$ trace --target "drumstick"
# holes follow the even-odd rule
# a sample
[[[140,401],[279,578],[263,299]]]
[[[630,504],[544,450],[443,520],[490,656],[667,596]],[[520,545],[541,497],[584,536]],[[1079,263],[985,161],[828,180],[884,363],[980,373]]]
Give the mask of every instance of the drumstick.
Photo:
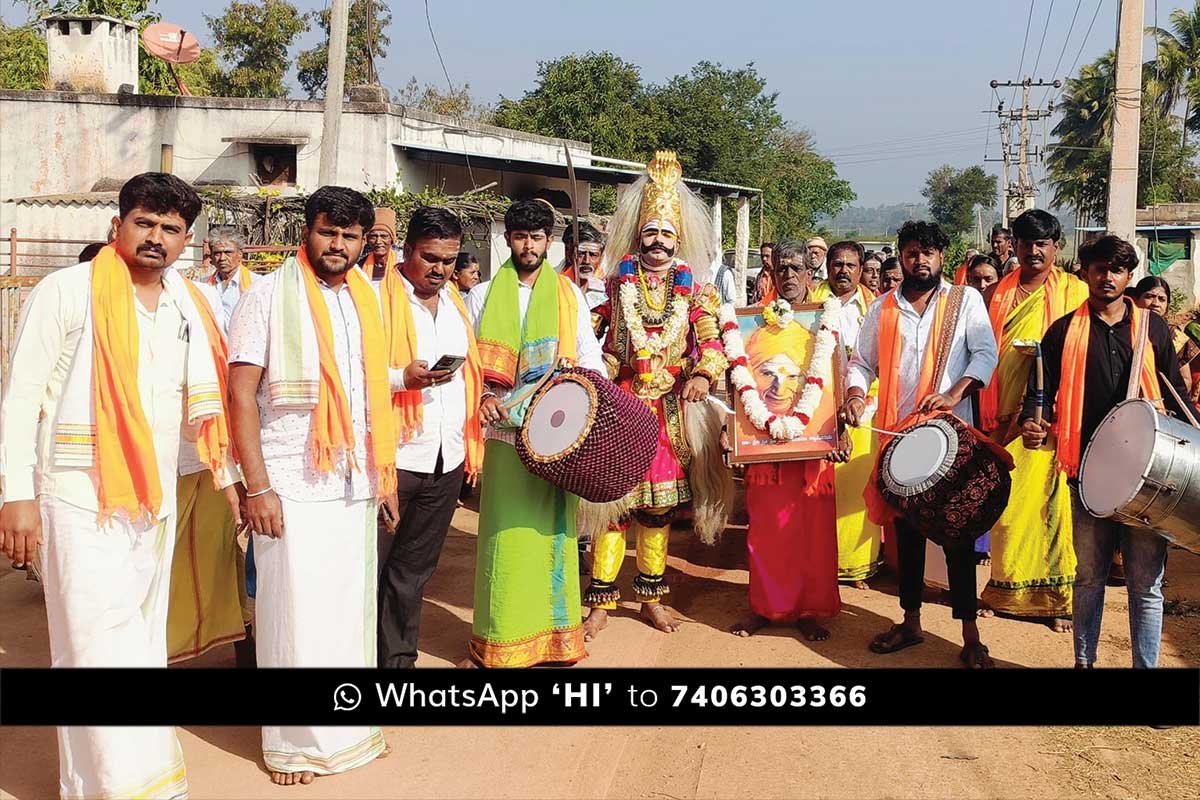
[[[1037,424],[1041,426],[1043,419],[1044,389],[1044,368],[1041,341],[1033,339],[1020,339],[1012,341],[1012,348],[1026,355],[1033,355],[1035,359],[1035,376],[1036,380],[1035,391],[1035,401],[1036,405],[1034,419]]]
[[[1189,404],[1185,403],[1165,374],[1160,371],[1158,374],[1162,384],[1166,386],[1173,397],[1193,427],[1200,428],[1200,425],[1189,409]]]

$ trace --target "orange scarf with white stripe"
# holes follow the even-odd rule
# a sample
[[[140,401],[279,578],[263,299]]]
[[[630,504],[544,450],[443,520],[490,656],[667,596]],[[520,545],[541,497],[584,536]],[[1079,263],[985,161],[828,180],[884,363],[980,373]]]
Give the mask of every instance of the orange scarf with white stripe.
[[[198,310],[205,329],[216,370],[221,400],[222,414],[217,420],[214,433],[212,437],[198,436],[196,444],[198,457],[211,470],[215,482],[229,455],[237,458],[228,427],[229,411],[228,375],[229,371],[227,341],[223,331],[216,319],[214,312],[200,290],[190,281],[184,280],[185,284],[192,299]]]
[[[899,375],[903,349],[902,336],[900,330],[901,313],[896,297],[899,287],[886,295],[880,311],[878,340],[879,364],[878,374],[879,380],[879,427],[893,431],[899,420],[898,405],[900,380]],[[923,357],[915,399],[917,404],[927,396],[937,391],[937,387],[933,385],[937,347],[948,303],[948,293],[938,290],[936,303],[935,314]]]
[[[1071,477],[1078,477],[1083,445],[1081,437],[1088,349],[1091,329],[1091,313],[1089,303],[1085,301],[1072,316],[1065,336],[1057,404],[1058,414],[1054,429],[1058,441],[1056,465]],[[1139,385],[1140,395],[1149,401],[1162,401],[1153,346],[1147,341],[1140,367]],[[1149,312],[1136,306],[1129,297],[1124,298],[1131,315],[1131,341],[1135,354],[1144,326],[1149,324]]]
[[[349,468],[358,468],[354,456],[355,442],[350,404],[342,385],[333,343],[332,324],[328,308],[322,296],[317,276],[308,260],[305,248],[301,246],[296,255],[318,342],[319,368],[318,400],[312,412],[310,436],[310,459],[315,470],[324,473],[333,472],[335,455],[344,451]],[[377,478],[377,495],[381,497],[396,490],[395,452],[397,440],[394,419],[389,410],[391,404],[383,323],[377,298],[369,280],[360,268],[352,267],[346,274],[345,284],[358,314],[361,331],[370,444],[368,450]]]
[[[482,468],[484,442],[479,410],[483,392],[483,373],[473,327],[460,292],[449,282],[450,297],[462,319],[468,337],[468,350],[463,368],[466,397],[466,415],[463,434],[466,457],[465,472],[472,481]],[[390,266],[381,284],[381,295],[385,332],[387,339],[389,366],[398,370],[406,367],[416,359],[417,349],[416,332],[407,286],[398,269]],[[393,392],[392,405],[400,442],[409,441],[423,431],[423,406],[422,389]]]

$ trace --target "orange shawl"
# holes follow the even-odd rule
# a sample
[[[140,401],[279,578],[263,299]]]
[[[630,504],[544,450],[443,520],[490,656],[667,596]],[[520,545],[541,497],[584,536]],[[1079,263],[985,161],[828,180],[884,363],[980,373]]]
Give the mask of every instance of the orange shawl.
[[[898,420],[899,373],[902,355],[902,337],[900,331],[900,309],[894,291],[887,294],[880,311],[879,324],[879,368],[877,372],[879,379],[879,427],[893,431]],[[925,397],[937,391],[933,383],[937,348],[948,302],[948,293],[939,290],[936,302],[935,315],[924,353],[915,399],[918,404]]]
[[[252,272],[243,264],[238,267],[238,283],[240,294],[244,294],[250,286],[252,281]],[[217,286],[218,278],[218,274],[215,270],[208,278],[207,283],[212,286]]]
[[[482,468],[484,445],[479,409],[482,396],[483,374],[473,327],[461,295],[451,281],[448,285],[451,299],[461,317],[467,332],[468,350],[463,370],[466,394],[466,416],[463,435],[466,454],[466,472],[472,481]],[[381,284],[381,295],[385,333],[387,338],[389,366],[401,370],[415,360],[417,351],[416,332],[406,283],[397,268],[390,266]],[[408,441],[422,432],[423,420],[422,390],[416,389],[392,393],[392,405],[400,442]]]
[[[191,281],[185,279],[184,283],[198,311],[204,326],[216,370],[221,399],[222,413],[208,436],[203,435],[204,428],[196,441],[198,458],[208,466],[215,478],[226,464],[227,455],[231,454],[236,457],[228,426],[229,412],[228,377],[229,369],[227,340],[209,304],[201,292]]]
[[[1058,413],[1054,429],[1058,441],[1056,465],[1071,477],[1077,477],[1082,454],[1081,428],[1082,424],[1086,365],[1091,326],[1089,303],[1085,301],[1072,315],[1065,337],[1057,403]],[[1140,367],[1139,386],[1141,397],[1151,401],[1161,401],[1161,396],[1153,347],[1148,341]],[[1149,312],[1136,306],[1130,298],[1124,297],[1132,315],[1131,338],[1135,353],[1143,327],[1149,324]]]
[[[967,283],[969,270],[968,265],[965,261],[956,270],[953,283],[956,285],[966,285]]]
[[[988,310],[992,330],[998,346],[1003,343],[1003,328],[1008,316],[1017,305],[1017,295],[1020,284],[1020,269],[1014,269],[1000,280],[995,289]],[[1056,267],[1051,267],[1042,289],[1044,313],[1041,331],[1043,335],[1048,327],[1066,313],[1065,302],[1065,293],[1060,291],[1061,273]],[[988,384],[980,393],[981,429],[990,433],[998,426],[999,378],[998,368]]]
[[[357,468],[354,455],[355,443],[350,405],[341,382],[334,348],[331,319],[314,271],[308,260],[305,249],[301,246],[296,255],[318,341],[320,379],[317,403],[312,412],[310,443],[311,464],[318,472],[328,473],[333,470],[335,454],[345,452],[349,468]],[[345,284],[358,313],[361,328],[370,444],[368,450],[377,478],[377,495],[381,497],[396,490],[395,452],[397,439],[390,407],[390,387],[387,370],[384,330],[377,297],[368,279],[361,269],[353,267],[347,272]]]

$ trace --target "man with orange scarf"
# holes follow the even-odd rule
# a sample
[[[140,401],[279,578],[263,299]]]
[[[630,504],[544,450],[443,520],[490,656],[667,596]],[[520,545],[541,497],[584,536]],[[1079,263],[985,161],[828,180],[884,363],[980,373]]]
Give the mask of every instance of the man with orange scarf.
[[[1138,307],[1124,295],[1139,261],[1135,249],[1120,237],[1109,234],[1079,248],[1079,256],[1090,293],[1085,303],[1051,324],[1041,344],[1045,366],[1043,421],[1035,421],[1038,388],[1034,377],[1030,377],[1020,417],[1024,447],[1041,449],[1053,431],[1059,436],[1056,457],[1059,468],[1068,476],[1073,515],[1073,545],[1077,560],[1072,603],[1075,667],[1090,668],[1096,663],[1106,582],[1115,548],[1119,544],[1124,560],[1128,592],[1132,663],[1135,668],[1157,667],[1160,647],[1163,609],[1162,583],[1167,553],[1167,540],[1148,531],[1134,529],[1113,518],[1095,518],[1081,505],[1077,481],[1082,455],[1100,423],[1115,406],[1125,400],[1132,370],[1139,370],[1138,395],[1181,417],[1187,417],[1168,389],[1164,375],[1181,398],[1186,396],[1170,330],[1161,317]],[[1141,364],[1134,364],[1135,342],[1146,335],[1146,344]]]
[[[326,186],[315,191],[306,201],[304,240],[296,255],[253,285],[235,311],[229,335],[230,389],[234,439],[246,484],[245,519],[253,534],[258,582],[256,601],[258,666],[262,667],[372,667],[376,665],[376,520],[378,503],[390,520],[396,520],[396,431],[388,369],[388,351],[378,297],[365,273],[355,264],[375,215],[366,197],[348,188]],[[368,763],[386,750],[381,730],[365,726],[325,727],[263,727],[263,753],[267,769],[276,784],[310,783],[315,776],[342,772]]]
[[[1071,586],[1075,570],[1075,555],[1071,546],[1072,512],[1065,476],[1055,467],[1057,438],[1051,436],[1039,451],[1028,450],[1021,446],[1019,416],[1027,383],[1034,372],[1034,360],[1027,343],[1039,341],[1052,323],[1087,300],[1087,285],[1054,266],[1062,231],[1058,219],[1042,209],[1032,209],[1018,216],[1012,225],[1019,265],[983,294],[999,352],[999,364],[990,384],[979,394],[981,428],[1009,452],[1015,462],[1010,503],[990,533],[991,577],[981,599],[992,610],[1018,617],[1044,620],[1055,632],[1070,632]]]
[[[949,240],[939,226],[928,222],[908,221],[897,232],[904,280],[900,287],[871,305],[859,335],[858,346],[849,364],[849,390],[840,415],[847,424],[858,426],[865,410],[868,386],[879,378],[878,407],[874,425],[886,431],[895,431],[915,410],[923,413],[946,410],[967,421],[971,418],[970,394],[988,382],[996,365],[996,346],[980,295],[972,289],[954,289],[942,279],[942,259]],[[900,601],[905,620],[874,638],[869,649],[880,654],[893,653],[924,641],[920,620],[925,568],[925,538],[903,518],[896,520]],[[963,546],[945,550],[953,617],[961,621],[964,645],[959,657],[970,669],[995,666],[980,638],[976,618],[975,554],[969,541]],[[962,292],[959,309],[953,329],[946,323],[953,292]],[[935,364],[944,347],[944,368],[939,385],[934,385]]]
[[[212,341],[185,281],[171,267],[191,238],[190,229],[202,205],[193,189],[175,176],[148,172],[131,179],[121,188],[115,238],[90,261],[52,273],[40,281],[25,304],[0,406],[0,461],[5,502],[0,510],[0,550],[17,565],[38,564],[43,578],[53,667],[166,667],[168,590],[175,536],[177,462],[184,425],[191,429],[197,451],[237,514],[228,432]],[[183,756],[173,727],[70,727],[58,728],[61,797],[70,798],[177,797],[188,793]]]
[[[465,476],[473,483],[482,467],[483,440],[479,414],[483,381],[479,355],[470,318],[452,279],[463,232],[458,217],[444,208],[420,207],[413,212],[407,226],[403,263],[382,277],[381,291],[395,413],[400,440],[396,455],[398,502],[404,508],[398,524],[387,526],[393,537],[379,577],[378,666],[405,669],[415,666],[423,589],[436,568]],[[433,369],[442,358],[466,360],[448,369]]]

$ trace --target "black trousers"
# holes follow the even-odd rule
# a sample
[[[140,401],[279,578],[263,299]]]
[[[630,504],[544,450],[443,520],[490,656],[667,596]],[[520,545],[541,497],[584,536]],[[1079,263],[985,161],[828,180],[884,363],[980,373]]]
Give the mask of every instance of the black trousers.
[[[397,470],[400,517],[390,548],[379,577],[378,596],[378,666],[384,668],[410,668],[415,666],[423,590],[436,568],[462,487],[464,469],[462,465],[449,472],[442,473],[440,453],[434,474]]]
[[[894,526],[897,534],[900,604],[904,611],[919,611],[922,605],[922,595],[925,588],[924,580],[926,547],[926,538],[904,519],[897,519]],[[960,620],[974,620],[977,610],[976,583],[976,567],[977,559],[972,542],[964,542],[954,547],[943,547],[947,566],[949,589],[953,618]]]

